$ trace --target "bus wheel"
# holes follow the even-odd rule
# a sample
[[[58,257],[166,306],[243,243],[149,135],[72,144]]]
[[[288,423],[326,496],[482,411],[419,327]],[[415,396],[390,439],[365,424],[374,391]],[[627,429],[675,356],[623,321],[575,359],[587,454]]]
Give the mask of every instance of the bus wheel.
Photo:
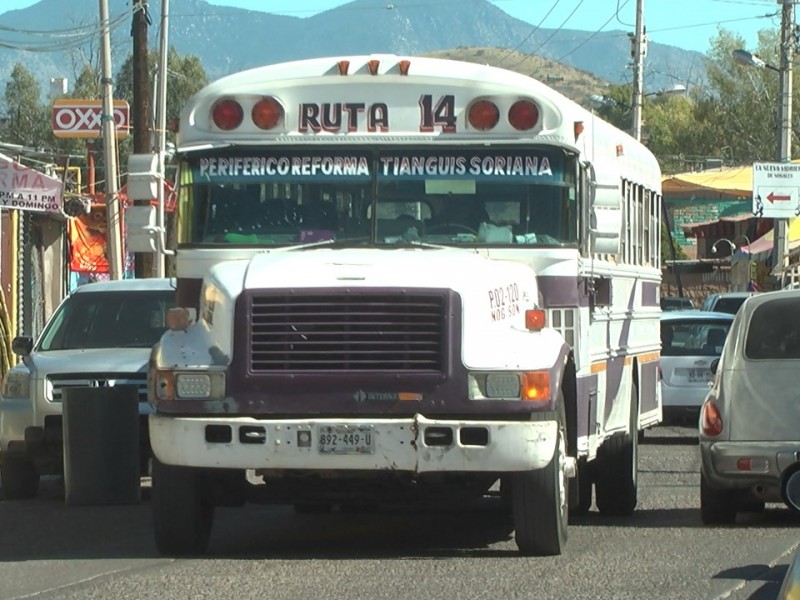
[[[164,555],[183,556],[204,554],[207,549],[214,516],[214,506],[203,497],[201,490],[201,472],[191,468],[166,465],[154,458],[152,478],[152,503],[156,545],[159,552]]]
[[[632,514],[637,504],[638,472],[638,386],[633,382],[631,390],[629,431],[625,434],[613,436],[602,445],[598,454],[597,476],[595,482],[595,498],[597,507],[601,514],[613,516],[626,516]]]
[[[566,544],[568,532],[568,496],[569,476],[568,461],[575,460],[567,455],[563,396],[559,401],[559,420],[557,437],[553,456],[548,465],[541,469],[512,474],[512,508],[515,530],[515,540],[521,554],[531,556],[560,555]]]
[[[719,525],[732,524],[735,522],[737,514],[738,500],[737,494],[727,490],[722,490],[711,488],[702,472],[701,473],[700,497],[701,503],[701,518],[703,523],[707,525]]]

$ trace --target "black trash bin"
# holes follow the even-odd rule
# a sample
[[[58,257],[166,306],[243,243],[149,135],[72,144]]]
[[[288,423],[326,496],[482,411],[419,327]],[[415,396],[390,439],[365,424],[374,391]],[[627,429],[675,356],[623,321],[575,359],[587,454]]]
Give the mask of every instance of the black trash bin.
[[[140,502],[141,496],[139,453],[139,438],[138,389],[133,384],[109,387],[74,387],[65,389],[62,408],[63,429],[65,502],[70,505],[134,504]]]

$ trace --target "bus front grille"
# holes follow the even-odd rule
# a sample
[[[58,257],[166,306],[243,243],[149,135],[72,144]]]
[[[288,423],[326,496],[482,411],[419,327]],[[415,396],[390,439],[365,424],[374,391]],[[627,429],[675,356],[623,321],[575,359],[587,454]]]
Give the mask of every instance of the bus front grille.
[[[350,291],[345,293],[325,293],[303,292],[273,295],[257,294],[251,297],[249,307],[251,318],[249,349],[251,373],[291,371],[417,371],[440,372],[443,368],[445,340],[446,296],[434,293],[371,293],[367,290]]]

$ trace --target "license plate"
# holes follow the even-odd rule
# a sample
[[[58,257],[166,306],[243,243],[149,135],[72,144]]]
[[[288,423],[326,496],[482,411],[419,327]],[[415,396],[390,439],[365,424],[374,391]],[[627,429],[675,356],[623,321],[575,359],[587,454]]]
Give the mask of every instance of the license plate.
[[[317,429],[318,450],[320,454],[372,454],[374,450],[374,432],[372,426],[330,425],[320,425]]]
[[[705,382],[709,381],[711,377],[711,373],[709,369],[688,369],[688,380],[693,383],[700,382]]]

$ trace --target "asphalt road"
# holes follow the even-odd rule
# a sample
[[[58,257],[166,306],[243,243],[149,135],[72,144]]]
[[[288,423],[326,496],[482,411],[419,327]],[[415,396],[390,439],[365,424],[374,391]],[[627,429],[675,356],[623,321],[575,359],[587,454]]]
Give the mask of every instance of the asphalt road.
[[[47,480],[34,501],[0,501],[0,600],[23,599],[238,599],[377,599],[424,598],[428,600],[498,598],[618,599],[633,598],[686,599],[721,598],[766,600],[774,597],[798,542],[800,516],[779,505],[769,505],[762,514],[741,515],[736,525],[716,528],[703,527],[699,514],[699,456],[695,437],[690,429],[663,427],[648,431],[640,452],[640,501],[633,518],[603,518],[596,511],[572,520],[566,554],[556,558],[523,558],[516,554],[511,523],[493,498],[469,508],[425,511],[384,510],[369,514],[296,515],[290,508],[257,506],[219,510],[207,558],[174,560],[160,557],[154,547],[149,501],[127,506],[66,506],[59,481]]]

